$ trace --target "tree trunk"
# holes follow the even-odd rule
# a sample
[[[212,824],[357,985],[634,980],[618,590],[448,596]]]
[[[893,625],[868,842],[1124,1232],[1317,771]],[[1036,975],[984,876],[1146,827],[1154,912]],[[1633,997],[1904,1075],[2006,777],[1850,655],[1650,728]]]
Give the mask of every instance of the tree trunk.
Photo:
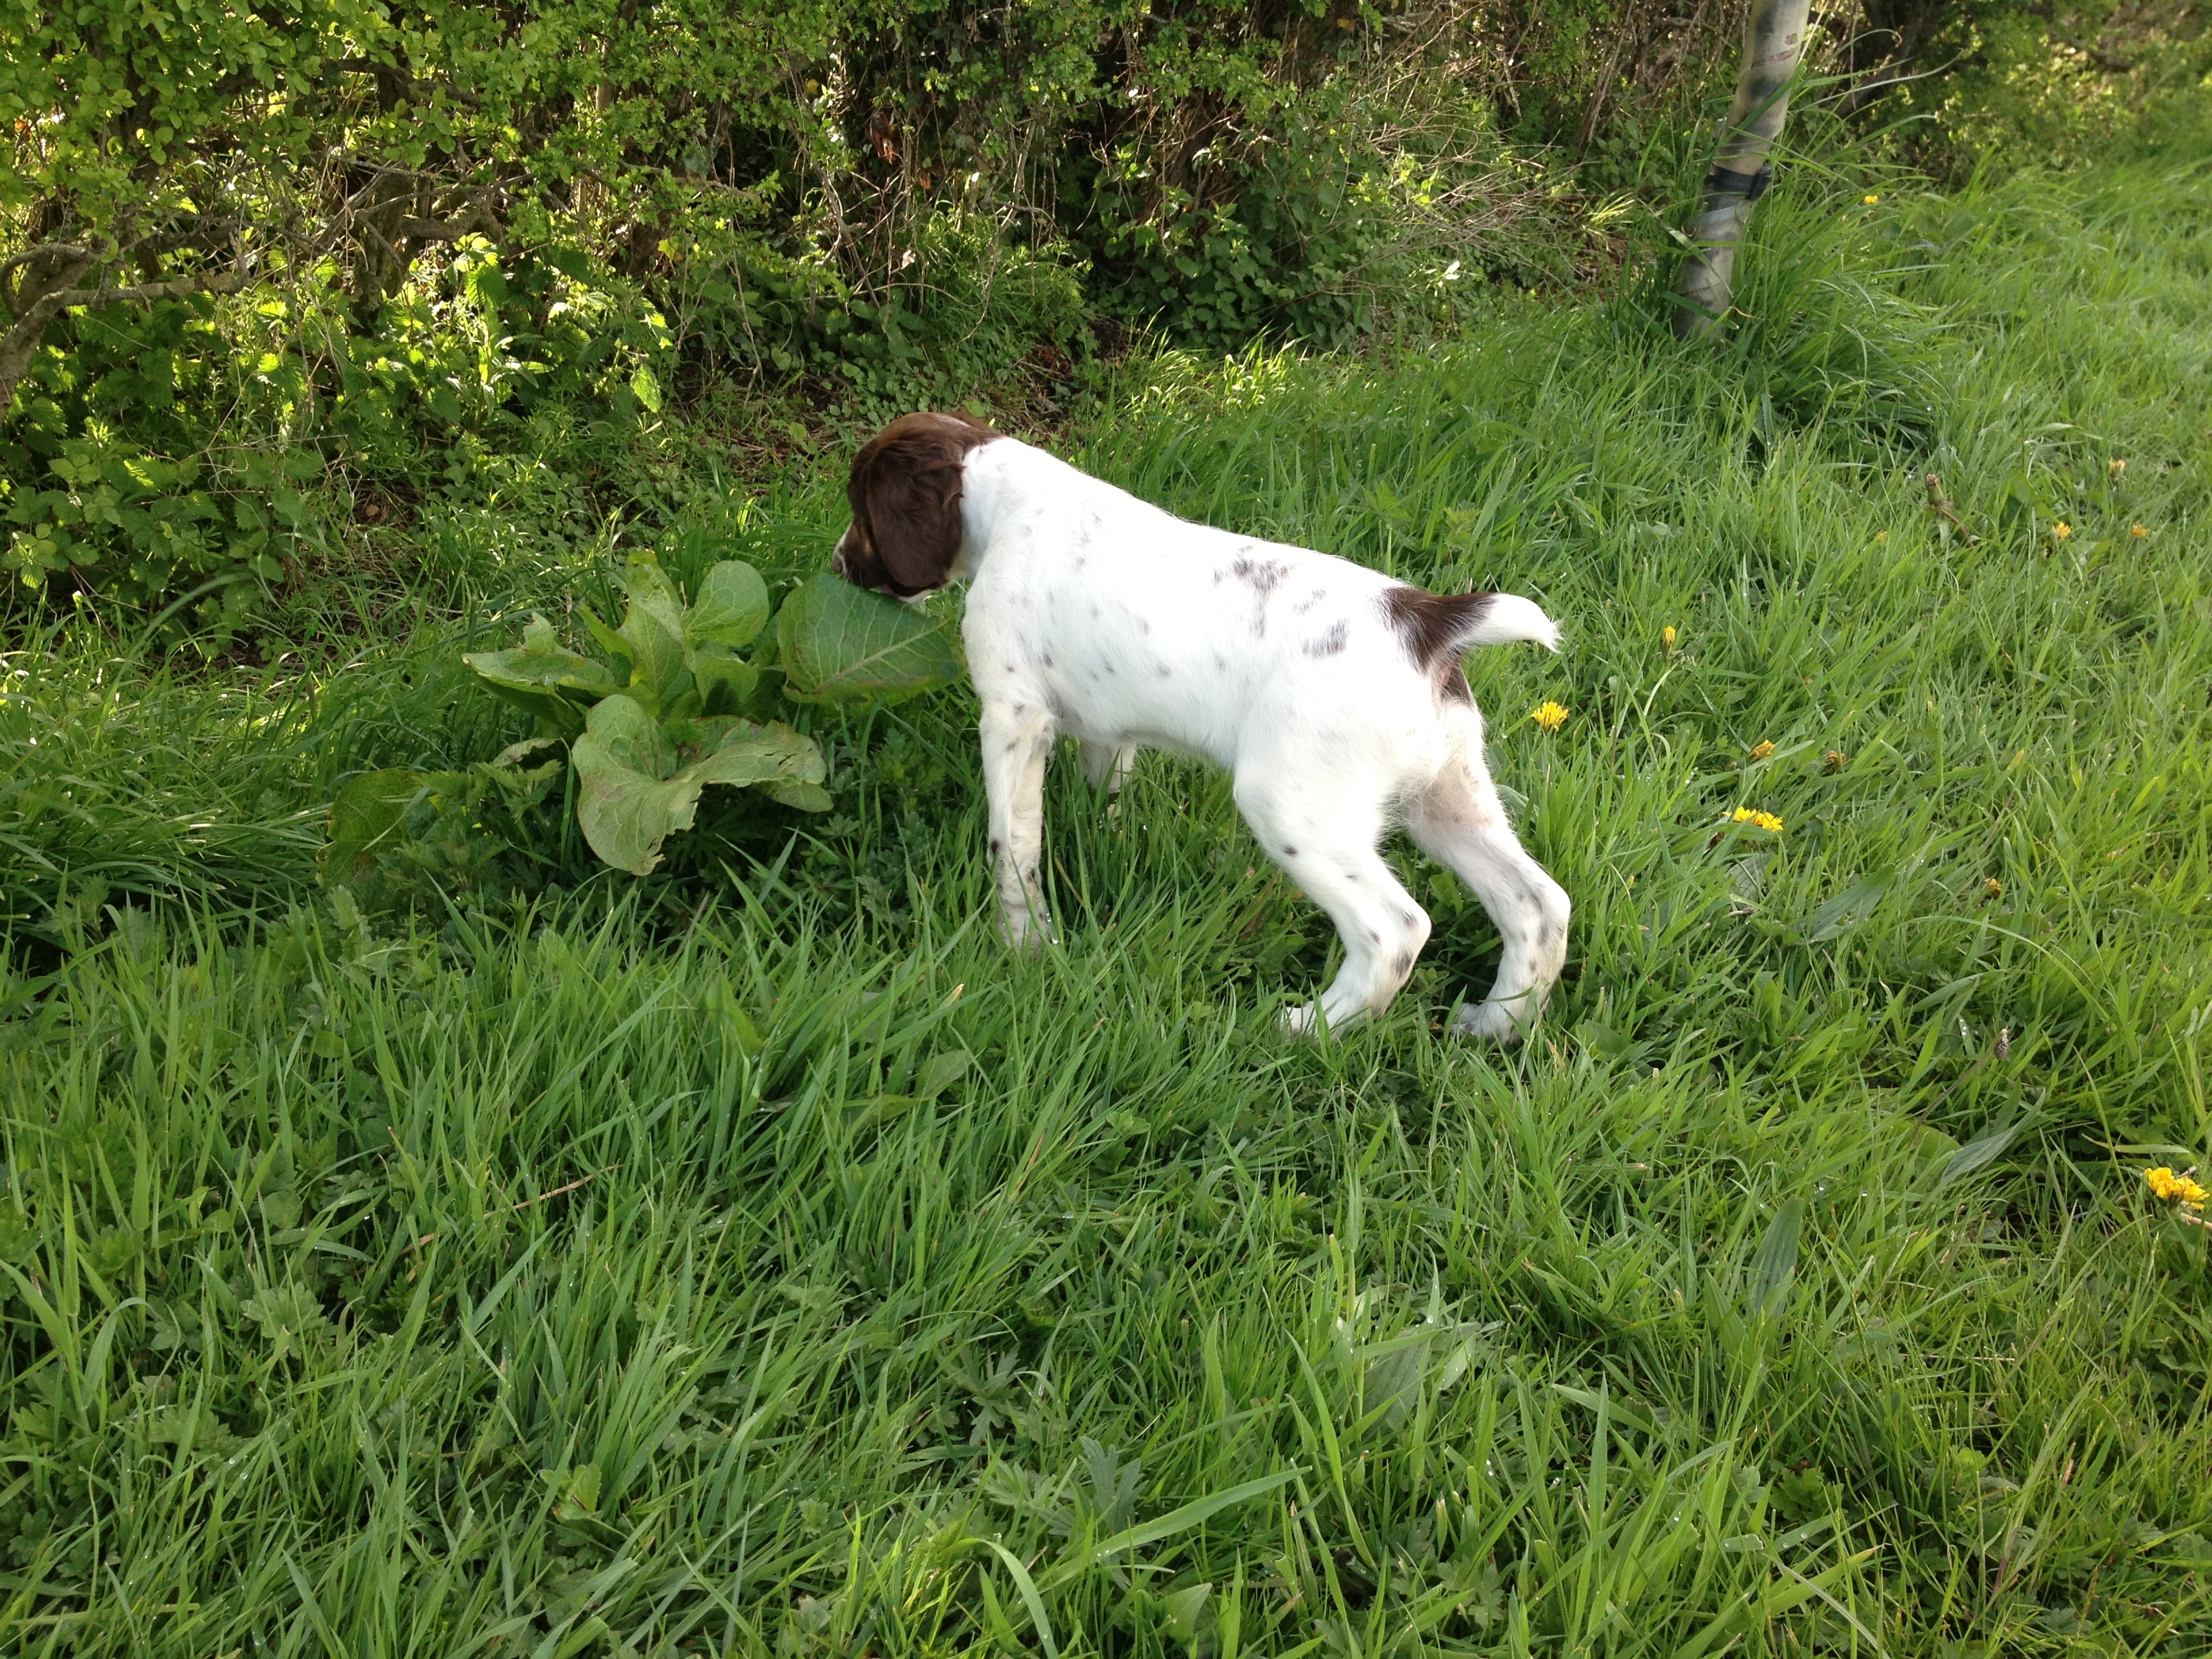
[[[1809,0],[1750,0],[1739,80],[1712,170],[1705,181],[1701,206],[1688,231],[1692,249],[1686,255],[1676,289],[1674,331],[1680,339],[1698,338],[1711,330],[1729,309],[1734,264],[1753,206],[1771,175],[1767,155],[1784,128],[1790,86],[1806,42]]]

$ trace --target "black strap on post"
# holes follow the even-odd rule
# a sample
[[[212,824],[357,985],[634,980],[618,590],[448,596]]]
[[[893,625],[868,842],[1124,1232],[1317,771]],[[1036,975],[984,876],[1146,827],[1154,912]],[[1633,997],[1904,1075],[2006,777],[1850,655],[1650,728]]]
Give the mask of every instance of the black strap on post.
[[[1736,195],[1753,203],[1763,196],[1771,181],[1772,171],[1771,164],[1763,162],[1755,173],[1747,173],[1715,166],[1705,181],[1705,191],[1708,198],[1720,195]]]

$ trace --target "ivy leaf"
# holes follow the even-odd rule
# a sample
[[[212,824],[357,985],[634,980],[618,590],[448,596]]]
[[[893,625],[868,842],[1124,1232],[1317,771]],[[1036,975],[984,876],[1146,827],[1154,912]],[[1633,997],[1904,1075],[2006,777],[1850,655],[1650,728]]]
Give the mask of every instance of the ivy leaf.
[[[826,767],[812,740],[781,724],[762,725],[732,718],[677,721],[665,727],[633,698],[617,693],[592,709],[585,734],[575,741],[572,754],[580,787],[577,816],[587,842],[604,862],[642,876],[659,864],[661,846],[669,834],[693,827],[700,794],[706,785],[819,784]]]
[[[945,629],[938,622],[899,602],[861,590],[830,574],[811,578],[787,599],[778,615],[778,640],[788,698],[803,702],[891,701],[948,684],[960,674],[963,665]]]

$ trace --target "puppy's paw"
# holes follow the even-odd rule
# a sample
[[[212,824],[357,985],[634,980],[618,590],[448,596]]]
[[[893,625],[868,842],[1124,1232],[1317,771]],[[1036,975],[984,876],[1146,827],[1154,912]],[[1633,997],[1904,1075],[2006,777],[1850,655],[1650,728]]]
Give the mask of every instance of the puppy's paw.
[[[1314,1034],[1319,1028],[1320,1011],[1318,1003],[1310,1002],[1284,1011],[1279,1019],[1279,1028],[1286,1036],[1304,1036]]]
[[[1447,1029],[1454,1035],[1497,1042],[1508,1047],[1519,1043],[1524,1035],[1522,1024],[1516,1020],[1513,1004],[1504,1002],[1463,1003],[1454,1013]]]

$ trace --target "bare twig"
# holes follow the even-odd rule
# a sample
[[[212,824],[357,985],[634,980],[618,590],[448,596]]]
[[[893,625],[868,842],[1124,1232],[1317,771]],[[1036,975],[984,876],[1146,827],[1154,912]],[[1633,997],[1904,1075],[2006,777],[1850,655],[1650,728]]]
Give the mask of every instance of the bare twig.
[[[562,1186],[533,1198],[510,1206],[511,1212],[516,1212],[574,1191],[594,1180],[600,1175],[613,1172],[622,1166],[617,1164],[585,1175]]]
[[[562,1186],[535,1197],[509,1206],[509,1213],[515,1213],[575,1191],[603,1175],[619,1170],[622,1166],[618,1163],[586,1174]],[[442,1231],[433,1231],[418,1237],[407,1247],[410,1252],[421,1249],[445,1236]]]

